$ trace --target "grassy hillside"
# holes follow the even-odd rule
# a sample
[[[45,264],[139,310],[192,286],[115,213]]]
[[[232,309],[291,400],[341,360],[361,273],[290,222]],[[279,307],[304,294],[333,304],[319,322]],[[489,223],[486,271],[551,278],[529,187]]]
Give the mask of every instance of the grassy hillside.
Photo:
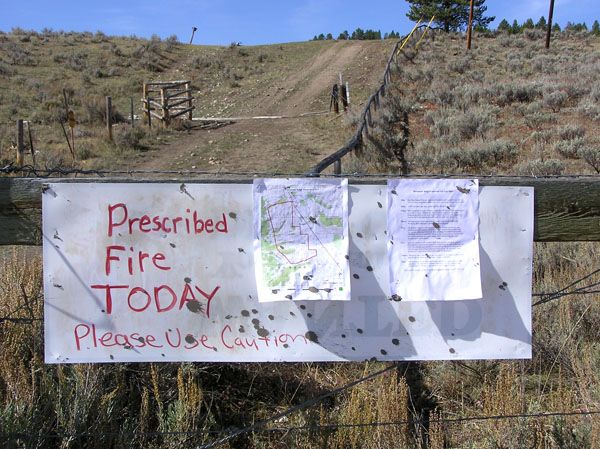
[[[21,320],[0,322],[0,432],[13,433],[11,440],[0,438],[3,447],[107,448],[112,447],[191,447],[217,439],[219,430],[241,428],[388,365],[379,362],[334,364],[145,364],[50,366],[43,363],[41,263],[37,249],[26,254],[17,250],[0,265],[0,314]],[[431,34],[418,51],[408,48],[394,77],[395,91],[377,122],[374,139],[359,156],[343,160],[344,171],[395,172],[400,166],[389,151],[403,142],[402,113],[409,113],[408,163],[412,173],[535,174],[596,173],[593,160],[598,151],[600,40],[585,34],[559,34],[550,51],[543,50],[543,37],[534,31],[518,36],[477,37],[474,50],[467,54],[458,35]],[[569,296],[534,308],[534,358],[530,361],[403,363],[395,370],[273,424],[278,427],[349,424],[426,419],[406,426],[353,427],[249,434],[227,443],[230,448],[522,448],[591,448],[600,446],[600,419],[599,415],[427,424],[427,418],[459,418],[482,415],[600,410],[600,345],[598,292]],[[104,95],[112,94],[121,113],[126,113],[130,96],[139,97],[142,79],[191,78],[198,91],[198,114],[243,114],[261,110],[266,101],[270,111],[294,110],[295,92],[280,96],[278,92],[295,86],[309,88],[313,79],[298,79],[288,88],[277,83],[317,61],[321,53],[337,43],[316,42],[267,47],[210,48],[92,35],[14,33],[0,36],[1,121],[31,117],[45,163],[69,163],[56,121],[63,114],[62,89],[71,86],[67,92],[81,122],[81,149],[91,153],[76,164],[112,166],[144,163],[142,155],[150,155],[161,168],[208,164],[209,156],[227,159],[240,172],[254,167],[253,154],[234,155],[239,143],[257,133],[251,128],[222,128],[222,134],[199,131],[145,131],[136,145],[124,138],[115,145],[104,141],[100,115]],[[554,292],[598,268],[598,243],[568,243],[535,245],[534,292]],[[378,42],[360,50],[359,59],[369,58],[353,81],[359,98],[366,98],[384,63],[390,47]],[[296,159],[307,157],[299,148],[278,146],[283,134],[279,124],[272,129],[262,128],[256,145],[274,148],[292,169],[303,166]],[[335,138],[322,137],[321,150],[343,140],[353,132],[351,119],[342,126],[328,119],[301,123],[311,138],[336,130]],[[175,149],[188,138],[202,149],[204,160]],[[318,110],[326,105],[325,88],[304,105]],[[170,142],[175,160],[160,159],[162,141]],[[12,133],[12,123],[2,139],[4,149]],[[598,273],[584,283],[600,282]]]
[[[14,159],[15,120],[31,120],[38,167],[73,166],[84,168],[122,168],[149,164],[154,168],[212,169],[225,163],[239,152],[247,159],[247,147],[255,144],[251,151],[267,151],[272,147],[274,154],[260,160],[256,169],[273,169],[273,156],[279,154],[287,167],[309,168],[310,163],[299,164],[287,155],[297,157],[299,149],[293,142],[281,147],[274,134],[283,134],[280,123],[253,123],[251,129],[228,130],[224,139],[213,138],[205,131],[193,131],[194,142],[184,141],[190,129],[177,123],[169,131],[156,126],[151,130],[139,123],[134,131],[127,124],[130,114],[130,99],[134,99],[135,115],[141,118],[143,114],[141,101],[143,81],[191,79],[197,117],[221,117],[263,115],[296,115],[307,112],[328,110],[331,85],[337,81],[339,71],[351,84],[353,100],[358,103],[369,95],[382,71],[392,41],[356,42],[311,42],[249,47],[233,45],[227,47],[184,45],[172,40],[111,37],[99,33],[28,32],[16,29],[12,33],[0,33],[0,158],[7,162]],[[286,134],[301,140],[305,147],[311,139],[312,159],[325,155],[343,143],[344,133],[325,139],[339,130],[339,121],[308,118],[283,123]],[[60,124],[66,117],[63,90],[78,122],[75,131],[76,162],[72,160]],[[116,111],[115,144],[108,142],[104,128],[105,96],[112,96]],[[181,154],[175,154],[170,144],[177,144]],[[190,153],[205,155],[190,158]]]
[[[546,175],[599,173],[600,169],[600,89],[598,82],[600,63],[600,37],[587,33],[558,33],[548,51],[544,47],[544,34],[538,30],[527,30],[521,35],[498,34],[494,37],[479,37],[470,53],[465,50],[463,39],[457,35],[432,35],[430,41],[415,53],[414,49],[407,49],[395,74],[396,89],[386,112],[380,118],[374,144],[383,143],[384,149],[393,147],[398,128],[393,122],[404,110],[409,113],[410,144],[406,152],[411,171],[415,173],[450,173]],[[390,155],[376,149],[382,145],[372,145],[364,151],[366,162],[374,162],[372,169],[390,168]],[[368,165],[357,168],[369,170]]]

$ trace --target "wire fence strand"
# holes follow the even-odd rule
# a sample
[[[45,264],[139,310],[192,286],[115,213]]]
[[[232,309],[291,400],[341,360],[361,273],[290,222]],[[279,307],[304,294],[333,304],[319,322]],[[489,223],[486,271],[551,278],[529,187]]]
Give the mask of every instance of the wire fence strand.
[[[186,177],[199,176],[210,176],[221,177],[228,176],[253,178],[262,177],[305,177],[311,173],[303,172],[277,171],[210,170],[152,169],[87,169],[64,167],[49,167],[41,168],[30,165],[17,166],[12,163],[0,168],[0,174],[17,175],[27,178],[46,178],[70,176],[76,177],[81,176],[93,176],[101,178],[121,176],[134,177],[138,175],[165,175]],[[513,179],[516,175],[485,175],[474,173],[458,173],[412,174],[407,176],[397,173],[386,172],[382,173],[366,173],[352,172],[354,173],[330,174],[320,173],[321,177],[351,178],[364,179],[394,179],[399,177],[406,178],[447,178],[451,179],[458,178],[499,179]],[[559,180],[586,179],[598,179],[598,175],[586,174],[573,175],[531,176],[519,176],[520,179],[555,179]]]
[[[207,444],[199,446],[196,449],[206,449],[223,444],[231,439],[241,435],[238,430],[225,429],[221,430],[199,429],[187,431],[146,431],[132,432],[128,431],[120,432],[41,433],[14,433],[0,434],[0,441],[13,441],[21,439],[75,439],[105,437],[163,437],[184,436],[217,435],[230,432],[228,436]],[[428,424],[442,424],[451,425],[463,423],[483,421],[495,421],[519,419],[539,419],[569,417],[580,417],[600,415],[600,410],[593,409],[564,412],[556,411],[514,414],[478,415],[450,418],[431,418],[427,419]],[[376,421],[361,423],[339,423],[296,426],[286,426],[258,428],[246,433],[286,433],[304,431],[330,431],[344,429],[405,426],[414,425],[422,425],[425,420],[421,418],[393,421]]]

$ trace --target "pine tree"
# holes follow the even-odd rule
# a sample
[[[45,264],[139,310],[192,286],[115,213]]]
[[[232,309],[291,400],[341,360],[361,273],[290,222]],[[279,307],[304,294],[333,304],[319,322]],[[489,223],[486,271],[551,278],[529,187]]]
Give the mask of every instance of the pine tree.
[[[407,16],[411,21],[426,20],[435,15],[434,22],[446,32],[464,30],[468,24],[470,0],[407,0],[411,5]],[[485,0],[474,0],[474,8],[473,25],[486,28],[496,18],[483,16],[488,8],[484,6]]]
[[[595,20],[592,26],[592,28],[591,30],[594,35],[599,36],[600,36],[600,22],[599,24],[598,20]]]
[[[518,34],[522,32],[522,28],[519,24],[517,20],[515,19],[511,27],[511,33],[514,34]]]
[[[503,19],[499,24],[497,28],[498,31],[501,31],[510,32],[511,27],[510,26],[509,22],[505,19]]]
[[[547,22],[545,17],[543,16],[542,15],[535,26],[535,27],[539,29],[546,30],[547,26]]]
[[[533,20],[530,18],[528,18],[523,24],[522,29],[533,29],[535,26]]]

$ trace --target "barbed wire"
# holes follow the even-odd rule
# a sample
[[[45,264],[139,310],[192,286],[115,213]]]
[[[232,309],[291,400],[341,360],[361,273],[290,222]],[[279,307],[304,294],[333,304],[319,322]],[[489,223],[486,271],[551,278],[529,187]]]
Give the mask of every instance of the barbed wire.
[[[518,419],[525,419],[574,416],[588,415],[592,416],[600,413],[600,410],[589,410],[585,411],[559,412],[558,411],[548,412],[528,413],[499,415],[481,415],[452,418],[427,418],[428,425],[435,424],[452,424],[464,422],[495,420]],[[267,432],[282,432],[312,430],[333,430],[347,428],[361,428],[390,426],[413,425],[422,425],[425,420],[422,418],[415,418],[406,420],[394,421],[378,421],[366,423],[348,423],[317,425],[313,425],[282,427],[268,428],[263,431]]]
[[[583,286],[578,287],[572,290],[569,289],[592,277],[597,274],[600,274],[600,267],[585,275],[562,288],[553,292],[542,292],[532,293],[532,297],[541,298],[532,304],[532,308],[559,299],[569,296],[578,295],[584,295],[600,293],[600,289],[596,290],[592,288],[600,287],[600,281],[593,282]],[[31,324],[35,321],[44,320],[40,317],[31,317],[27,318],[19,317],[14,317],[15,314],[29,306],[25,303],[5,316],[0,316],[0,324],[6,322],[10,322],[27,324]],[[41,299],[38,295],[35,300]]]
[[[183,431],[165,431],[85,432],[55,433],[41,433],[35,434],[18,432],[6,434],[0,434],[0,441],[12,441],[20,439],[75,439],[105,437],[160,437],[206,435],[216,435],[231,432],[232,428],[220,430],[202,429]],[[427,424],[445,424],[449,425],[480,421],[494,421],[518,419],[539,419],[565,417],[575,417],[600,415],[600,410],[582,410],[566,412],[555,411],[531,413],[487,415],[475,415],[452,418],[427,418]],[[302,431],[330,431],[342,429],[422,425],[426,421],[422,417],[404,420],[390,421],[376,421],[361,423],[347,423],[315,424],[296,426],[267,427],[260,429],[254,429],[251,433],[286,433]],[[214,442],[199,446],[197,449],[206,449],[220,445],[225,442]]]
[[[540,299],[531,305],[533,307],[550,302],[554,300],[573,295],[580,295],[600,293],[600,290],[590,290],[600,286],[600,281],[595,282],[570,290],[569,289],[599,273],[600,273],[600,269],[596,269],[571,283],[561,289],[554,292],[546,293],[533,293],[532,297],[540,297]]]
[[[0,174],[19,174],[27,178],[33,177],[48,178],[55,176],[83,175],[87,176],[91,175],[101,177],[124,175],[128,176],[141,175],[168,175],[191,176],[195,175],[226,176],[237,176],[253,178],[258,177],[299,177],[316,176],[316,174],[307,172],[263,171],[206,170],[158,169],[89,169],[62,167],[47,168],[37,168],[31,165],[26,165],[19,167],[12,163],[0,168]],[[590,174],[557,175],[547,176],[522,176],[505,174],[493,175],[470,173],[456,173],[416,174],[404,175],[392,172],[380,173],[361,173],[355,172],[351,173],[334,174],[321,173],[317,174],[322,177],[351,178],[429,178],[463,178],[467,177],[481,179],[512,179],[516,178],[525,179],[570,179],[600,179],[598,175]]]
[[[247,433],[255,432],[263,428],[268,424],[284,418],[296,412],[313,406],[321,402],[325,399],[347,390],[368,380],[373,379],[390,371],[398,367],[400,363],[393,363],[392,365],[351,382],[330,391],[315,398],[312,398],[275,415],[257,422],[244,428],[236,430],[221,438],[210,443],[199,446],[197,449],[209,449],[225,443],[230,440]],[[405,371],[405,374],[408,369],[408,364]]]

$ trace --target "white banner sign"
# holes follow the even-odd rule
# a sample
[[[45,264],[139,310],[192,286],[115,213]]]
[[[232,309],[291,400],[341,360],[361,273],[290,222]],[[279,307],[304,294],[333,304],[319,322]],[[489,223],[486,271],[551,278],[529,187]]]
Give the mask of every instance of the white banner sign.
[[[256,188],[249,184],[129,184],[51,183],[44,189],[43,204],[45,319],[45,356],[47,363],[165,361],[329,361],[377,359],[384,360],[417,360],[525,358],[531,357],[531,276],[533,220],[533,188],[481,187],[479,195],[479,246],[482,300],[426,301],[407,302],[391,294],[387,245],[387,187],[382,185],[349,185],[336,181],[329,185],[347,192],[347,201],[332,196],[322,205],[306,191],[311,181],[304,181],[294,201],[298,208],[280,212],[277,199],[266,194],[265,207],[272,207],[272,227],[257,227],[269,235],[255,233]],[[265,247],[276,257],[297,257],[297,247],[289,254],[285,245],[299,245],[302,234],[322,237],[337,263],[317,262],[313,268],[306,266],[296,272],[265,273]],[[264,290],[290,289],[283,301],[261,302]],[[313,301],[311,287],[330,299],[350,299],[342,301]],[[302,230],[291,225],[295,210],[304,216]],[[280,235],[287,239],[283,249],[270,247]],[[255,265],[255,248],[259,247],[261,268]],[[316,246],[307,237],[306,256]],[[291,234],[276,234],[289,224]],[[311,274],[318,284],[309,283]]]

